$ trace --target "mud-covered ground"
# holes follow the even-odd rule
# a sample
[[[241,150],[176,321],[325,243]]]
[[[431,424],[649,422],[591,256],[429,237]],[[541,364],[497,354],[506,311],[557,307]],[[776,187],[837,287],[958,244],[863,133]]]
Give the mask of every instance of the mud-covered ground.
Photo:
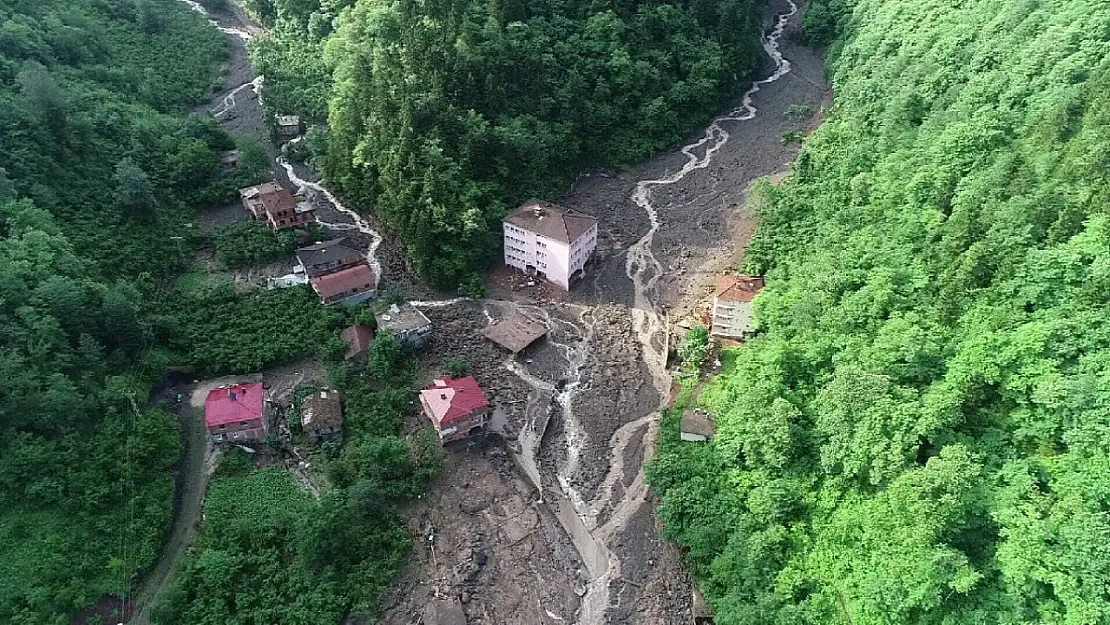
[[[416,546],[384,606],[383,623],[418,624],[428,601],[458,600],[470,623],[611,623],[674,624],[690,622],[691,582],[675,545],[661,539],[654,518],[654,499],[644,483],[642,466],[651,456],[664,394],[659,357],[668,343],[661,321],[674,320],[703,300],[716,275],[741,261],[743,248],[756,226],[746,198],[753,181],[785,173],[799,146],[780,141],[787,132],[812,130],[829,98],[819,57],[795,42],[801,11],[789,23],[779,45],[792,70],[754,94],[755,119],[718,122],[729,137],[705,164],[670,184],[652,186],[649,200],[661,222],[645,255],[662,266],[659,280],[639,287],[630,277],[628,252],[652,227],[646,211],[632,199],[639,182],[664,178],[680,171],[690,157],[675,149],[614,177],[582,179],[560,202],[600,218],[599,252],[587,277],[568,294],[502,269],[487,277],[494,299],[423,308],[435,326],[435,340],[421,353],[422,383],[445,373],[447,359],[464,359],[497,408],[495,433],[477,445],[447,448],[443,474],[429,487],[427,496],[405,509]],[[234,107],[224,101],[234,88],[254,80],[241,40],[233,37],[234,53],[225,76],[228,87],[206,110],[229,110],[217,116],[226,131],[259,139],[276,159],[255,90],[248,86],[235,93]],[[550,335],[514,357],[484,338],[480,330],[505,314],[521,314],[547,323]],[[385,233],[375,255],[382,268],[382,287],[407,299],[437,300],[453,295],[432,293],[412,280],[401,248]],[[324,223],[350,225],[355,221],[318,196],[318,218]],[[243,28],[242,15],[217,15],[221,25]],[[368,233],[344,231],[354,243],[370,247]],[[294,190],[283,168],[274,163],[271,175]],[[317,180],[307,168],[295,165],[298,178]],[[350,206],[366,219],[376,227],[368,207]],[[786,11],[786,0],[773,0],[772,15]],[[405,426],[411,430],[421,425],[415,414]],[[787,115],[793,109],[808,108],[810,115]],[[691,144],[703,136],[700,130],[689,138]],[[695,159],[705,153],[704,147],[692,151]]]

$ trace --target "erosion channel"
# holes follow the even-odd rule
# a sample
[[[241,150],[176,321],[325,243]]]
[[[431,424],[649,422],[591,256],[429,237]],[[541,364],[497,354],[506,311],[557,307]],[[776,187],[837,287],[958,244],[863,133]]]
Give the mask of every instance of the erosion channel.
[[[503,418],[502,431],[508,450],[451,451],[446,474],[431,486],[426,504],[413,506],[411,529],[421,537],[433,530],[437,547],[419,544],[382,610],[384,623],[409,623],[431,596],[460,596],[474,622],[553,623],[688,623],[691,582],[682,567],[677,548],[659,539],[644,473],[672,387],[667,365],[671,321],[703,297],[714,276],[737,263],[754,226],[745,201],[752,181],[784,172],[798,148],[781,140],[786,133],[812,130],[818,116],[787,115],[789,110],[818,111],[829,96],[818,55],[796,43],[801,10],[790,0],[775,1],[770,8],[764,46],[768,56],[763,78],[754,83],[737,104],[682,148],[609,179],[587,178],[557,201],[599,217],[603,252],[589,276],[567,297],[528,283],[494,286],[495,297],[481,302],[439,298],[416,285],[406,273],[402,253],[374,228],[373,218],[344,205],[310,172],[273,151],[275,178],[315,190],[322,224],[364,243],[370,263],[385,284],[422,307],[436,326],[434,356],[463,356],[481,382],[490,387]],[[228,91],[215,97],[208,111],[230,132],[267,139],[260,103],[264,78],[251,74],[244,42],[262,31],[239,10],[211,15],[192,0],[182,0],[235,40]],[[507,358],[484,343],[479,330],[511,311],[546,324],[549,338],[523,355]],[[487,572],[458,573],[476,558]],[[511,523],[521,524],[519,533],[505,529]]]

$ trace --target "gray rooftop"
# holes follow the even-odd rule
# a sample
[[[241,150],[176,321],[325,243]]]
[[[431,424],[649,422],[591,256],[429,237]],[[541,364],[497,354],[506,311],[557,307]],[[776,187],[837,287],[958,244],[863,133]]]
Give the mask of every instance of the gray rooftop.
[[[419,310],[408,303],[403,303],[399,305],[395,304],[383,313],[376,315],[379,330],[389,330],[395,333],[403,333],[415,329],[431,325],[430,320]]]
[[[332,262],[354,255],[361,255],[360,251],[350,247],[345,239],[337,239],[322,242],[298,249],[296,253],[298,260],[306,267]]]

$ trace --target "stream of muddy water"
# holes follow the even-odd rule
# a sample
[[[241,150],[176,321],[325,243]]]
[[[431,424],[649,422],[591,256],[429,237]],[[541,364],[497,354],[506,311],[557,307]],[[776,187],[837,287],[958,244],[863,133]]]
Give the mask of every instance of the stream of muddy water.
[[[789,20],[799,11],[793,0],[787,0],[789,10],[777,15],[762,45],[776,68],[769,76],[753,83],[736,108],[712,121],[698,140],[680,148],[687,161],[678,170],[662,178],[640,180],[630,198],[647,215],[651,228],[628,249],[624,271],[633,288],[632,322],[652,384],[660,399],[656,409],[622,424],[610,438],[608,466],[599,488],[587,499],[573,484],[589,436],[575,413],[575,403],[585,384],[583,373],[594,328],[593,309],[586,306],[571,307],[577,315],[570,319],[554,315],[545,308],[501,301],[482,302],[488,322],[511,312],[545,324],[549,331],[549,340],[565,363],[561,376],[550,380],[529,371],[528,362],[510,356],[503,365],[532,389],[517,440],[516,462],[540,494],[580,554],[589,578],[575,622],[579,625],[601,625],[610,606],[610,582],[621,578],[622,563],[614,548],[633,515],[644,505],[647,488],[643,464],[651,458],[662,413],[672,382],[666,368],[667,323],[660,311],[656,284],[665,271],[652,250],[654,235],[665,226],[652,202],[653,190],[677,183],[692,172],[709,166],[717,153],[729,140],[728,125],[755,119],[757,112],[751,98],[762,86],[778,80],[792,69],[779,50],[779,43]],[[292,184],[314,191],[351,219],[353,224],[320,224],[337,231],[358,230],[371,238],[366,258],[378,277],[382,275],[377,251],[383,239],[358,212],[345,206],[325,185],[300,177],[292,164],[282,155],[277,160]],[[548,423],[556,412],[563,425],[565,449],[552,480],[554,487],[546,486],[539,460]],[[218,119],[236,108],[235,96],[248,87],[261,95],[263,76],[232,89],[211,112]],[[252,38],[248,31],[220,25],[196,0],[178,0],[198,12],[223,33],[245,40]],[[626,450],[633,444],[643,445],[640,467],[625,467]],[[412,302],[419,307],[438,307],[456,305],[465,299]],[[629,468],[637,471],[630,487],[615,488]],[[608,512],[602,523],[600,511]]]

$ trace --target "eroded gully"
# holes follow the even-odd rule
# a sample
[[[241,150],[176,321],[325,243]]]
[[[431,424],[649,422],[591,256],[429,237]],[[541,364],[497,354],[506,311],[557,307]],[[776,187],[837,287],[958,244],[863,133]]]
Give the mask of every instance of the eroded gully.
[[[625,273],[633,286],[634,298],[630,312],[642,353],[660,402],[656,410],[621,425],[609,439],[611,451],[604,479],[592,497],[586,499],[573,485],[572,478],[583,460],[581,455],[588,437],[574,410],[574,400],[588,382],[582,379],[593,329],[592,308],[585,306],[572,307],[577,313],[573,320],[557,317],[544,308],[494,300],[482,303],[489,322],[496,321],[491,309],[503,314],[507,309],[547,325],[550,340],[567,364],[558,383],[533,375],[521,360],[509,357],[503,365],[532,389],[518,439],[516,459],[522,470],[548,503],[582,558],[590,579],[575,621],[580,625],[604,624],[606,611],[610,606],[610,581],[620,578],[622,562],[613,547],[618,536],[645,501],[647,489],[643,464],[651,458],[661,416],[672,381],[666,369],[667,325],[659,309],[656,285],[664,270],[652,249],[654,235],[664,225],[651,201],[655,188],[676,184],[692,172],[708,167],[716,154],[731,138],[725,126],[754,119],[758,112],[751,99],[764,85],[777,81],[792,70],[778,48],[788,21],[799,9],[792,0],[787,0],[789,11],[776,15],[772,29],[761,44],[776,67],[770,76],[753,83],[736,108],[713,120],[699,139],[679,149],[687,159],[680,169],[665,177],[638,181],[631,200],[647,214],[650,226],[646,234],[627,249]],[[311,189],[353,220],[353,224],[320,224],[337,231],[356,229],[370,237],[366,260],[380,277],[381,265],[376,253],[383,239],[358,212],[345,206],[325,185],[302,178],[283,155],[276,159],[293,185]],[[553,404],[558,407],[565,431],[566,450],[553,478],[558,490],[546,488],[538,459]],[[635,441],[643,446],[642,461],[630,486],[614,496],[615,488],[630,467],[625,466],[626,449]],[[211,112],[218,119],[235,108],[235,96],[248,87],[260,95],[264,79],[260,76],[231,90]],[[223,33],[248,41],[252,36],[245,30],[221,26],[196,0],[178,0],[199,13]],[[419,307],[451,306],[464,300],[458,299],[412,302]],[[636,436],[646,427],[646,436]]]

